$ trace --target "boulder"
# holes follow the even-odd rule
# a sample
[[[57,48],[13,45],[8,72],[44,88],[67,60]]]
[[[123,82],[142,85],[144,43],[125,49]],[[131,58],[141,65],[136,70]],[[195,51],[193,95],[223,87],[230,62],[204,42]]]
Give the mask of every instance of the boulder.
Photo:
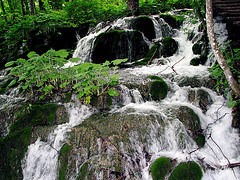
[[[154,25],[152,19],[147,16],[140,16],[136,18],[131,21],[130,28],[135,29],[133,30],[137,30],[143,33],[146,38],[151,41],[151,40],[156,38]]]
[[[174,164],[176,164],[176,161],[169,159],[171,158],[165,157],[162,157],[158,158],[152,163],[151,168],[151,173],[153,180],[164,180],[167,175],[171,172],[174,167]]]
[[[209,93],[202,89],[197,89],[199,90],[193,90],[189,91],[188,98],[190,102],[199,107],[202,109],[203,113],[206,113],[208,108],[208,106],[212,105],[213,101],[210,96]]]
[[[162,45],[160,49],[161,55],[164,57],[169,57],[173,55],[178,49],[178,44],[172,37],[168,36],[164,38],[163,37],[162,44]]]
[[[93,46],[92,53],[92,61],[95,63],[102,63],[106,61],[107,60],[111,61],[111,60],[128,58],[130,62],[143,58],[146,54],[148,52],[149,48],[147,44],[144,40],[141,32],[134,30],[134,31],[112,30],[111,31],[104,33],[100,34],[96,39]]]
[[[188,133],[195,141],[199,147],[203,147],[205,143],[205,138],[203,134],[203,130],[201,128],[200,120],[198,116],[193,110],[186,106],[180,106],[178,109],[178,111],[177,116],[179,120],[183,123],[185,127],[188,131]]]
[[[44,105],[25,105],[21,107],[12,119],[13,124],[10,126],[9,130],[10,130],[7,136],[0,138],[0,179],[16,179],[16,177],[22,180],[22,171],[21,162],[27,150],[30,143],[34,142],[40,136],[43,140],[46,139],[49,134],[50,130],[52,130],[55,125],[60,124],[68,120],[68,116],[64,106],[60,105],[52,104],[46,104]],[[38,129],[45,129],[44,133]]]
[[[171,174],[169,178],[169,180],[201,180],[203,175],[202,169],[201,168],[197,163],[193,161],[188,161],[190,162],[183,162],[181,163],[176,167],[175,168]]]

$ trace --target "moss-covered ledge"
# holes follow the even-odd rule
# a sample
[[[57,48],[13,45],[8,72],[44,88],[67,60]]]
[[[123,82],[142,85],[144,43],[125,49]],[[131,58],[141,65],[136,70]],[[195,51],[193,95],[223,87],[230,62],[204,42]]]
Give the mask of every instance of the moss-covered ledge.
[[[29,146],[36,138],[34,135],[38,128],[47,127],[51,128],[55,125],[63,123],[67,121],[68,117],[64,106],[55,104],[31,105],[28,104],[23,106],[17,113],[15,113],[14,119],[14,123],[10,126],[8,135],[0,139],[0,179],[22,179],[22,173],[21,162]]]

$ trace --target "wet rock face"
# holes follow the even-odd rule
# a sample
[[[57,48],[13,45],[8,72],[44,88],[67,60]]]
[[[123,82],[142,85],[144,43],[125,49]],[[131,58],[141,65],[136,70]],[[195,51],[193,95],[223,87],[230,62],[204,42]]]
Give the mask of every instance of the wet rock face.
[[[189,135],[193,138],[199,147],[203,147],[205,143],[205,138],[203,134],[203,130],[201,128],[200,120],[197,114],[191,109],[186,106],[182,106],[178,108],[177,116],[179,120],[183,123],[185,127],[188,131]]]
[[[117,30],[113,30],[108,32],[100,34],[96,39],[93,47],[92,54],[92,59],[94,63],[102,63],[106,61],[107,60],[112,60],[119,59],[128,58],[130,62],[143,58],[146,54],[149,49],[149,48],[147,44],[144,40],[142,34],[138,31],[129,31]]]
[[[210,106],[213,102],[209,94],[205,91],[201,89],[199,89],[195,91],[190,91],[188,95],[188,98],[190,102],[196,105],[202,109],[203,113],[206,113],[208,108],[208,106]]]
[[[130,108],[121,113],[102,113],[93,115],[78,126],[74,128],[70,134],[70,138],[68,141],[70,151],[68,152],[67,163],[67,167],[63,173],[66,179],[70,179],[70,177],[85,179],[96,179],[96,178],[100,172],[103,179],[109,179],[110,176],[113,179],[126,179],[127,176],[130,179],[141,178],[141,174],[137,174],[147,164],[145,163],[150,162],[152,151],[152,145],[154,146],[158,144],[163,148],[171,148],[168,140],[166,140],[164,136],[168,133],[168,125],[172,120],[178,129],[176,136],[176,140],[178,148],[184,148],[189,145],[189,136],[187,132],[181,128],[181,123],[175,118],[180,116],[182,122],[191,136],[195,139],[197,139],[201,130],[199,119],[195,113],[190,108],[184,107],[179,107],[177,112],[175,108],[171,113],[165,113],[168,114],[167,118],[151,110],[147,113],[137,113],[135,109]],[[168,169],[170,174],[170,169],[173,169],[171,165],[172,161],[167,159]],[[78,173],[76,176],[76,165],[77,164]],[[190,142],[190,146],[194,146]],[[159,168],[158,164],[155,168]]]
[[[145,37],[149,39],[151,42],[151,40],[156,38],[154,25],[152,20],[149,17],[145,16],[141,16],[134,19],[133,19],[130,25],[130,29],[131,28],[135,30],[137,30],[143,33]]]
[[[148,115],[128,114],[117,113],[113,114],[100,114],[94,115],[85,121],[71,132],[70,145],[72,149],[70,153],[68,167],[66,171],[66,178],[68,179],[76,173],[76,163],[77,161],[79,171],[77,177],[84,179],[96,179],[96,172],[102,172],[103,176],[103,179],[109,179],[110,176],[114,179],[121,178],[125,179],[128,174],[132,180],[140,175],[136,174],[142,167],[140,160],[141,158],[134,153],[138,151],[135,149],[139,146],[136,144],[140,141],[142,145],[138,148],[143,148],[147,151],[142,152],[144,157],[150,160],[150,156],[145,145],[151,142],[151,127],[149,127],[149,123],[161,123],[162,118],[156,114]],[[160,138],[163,129],[160,126],[157,134]],[[125,172],[125,165],[130,165],[127,168],[129,172]]]

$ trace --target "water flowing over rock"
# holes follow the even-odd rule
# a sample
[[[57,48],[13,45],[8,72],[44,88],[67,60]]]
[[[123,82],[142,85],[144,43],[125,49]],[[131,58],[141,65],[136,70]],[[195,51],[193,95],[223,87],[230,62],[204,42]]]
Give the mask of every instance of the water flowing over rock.
[[[154,41],[157,41],[162,38],[168,36],[173,36],[174,32],[172,28],[161,18],[158,16],[143,16],[139,17],[130,17],[119,19],[111,24],[107,24],[103,25],[103,23],[98,24],[88,35],[79,40],[77,47],[72,57],[79,57],[81,60],[81,62],[87,61],[101,63],[106,60],[111,60],[119,58],[128,58],[130,62],[140,59],[144,57]]]
[[[186,29],[190,32],[198,33],[198,24],[190,24],[191,20],[187,18],[179,30],[174,30],[158,16],[150,16],[154,25],[156,38],[154,43],[160,42],[164,37],[169,36],[177,43],[177,50],[166,58],[164,56],[158,57],[154,56],[149,65],[144,65],[119,69],[120,84],[117,88],[121,94],[117,97],[111,98],[105,96],[101,101],[93,102],[88,106],[83,105],[74,95],[70,102],[58,105],[59,119],[51,130],[36,131],[35,135],[43,132],[43,139],[34,136],[32,142],[26,141],[24,146],[28,147],[22,155],[21,163],[23,179],[40,179],[44,180],[67,179],[118,179],[149,180],[154,179],[156,174],[154,168],[162,172],[162,162],[168,167],[160,177],[172,179],[177,176],[181,178],[189,175],[188,171],[195,172],[196,179],[208,180],[213,179],[240,179],[240,172],[238,168],[234,168],[234,172],[225,165],[240,162],[240,154],[239,135],[237,131],[231,127],[232,121],[232,111],[227,107],[225,98],[217,93],[211,88],[215,85],[209,77],[209,60],[202,66],[191,66],[191,60],[197,56],[192,51],[193,44]],[[137,33],[143,39],[149,49],[153,44],[138,31],[128,29],[134,16],[120,19],[110,25],[101,24],[86,36],[80,40],[74,56],[81,57],[83,61],[92,61],[97,60],[97,56],[93,52],[99,37],[113,35],[110,33],[118,33],[116,40],[127,37],[130,33]],[[27,135],[32,136],[31,127],[26,129]],[[69,122],[64,121],[60,117],[69,117]],[[160,164],[155,165],[158,160]],[[160,24],[161,20],[165,25]],[[167,33],[164,28],[169,30]],[[44,121],[44,118],[39,118]]]
[[[92,51],[92,61],[95,63],[103,63],[107,60],[111,60],[128,58],[130,62],[143,58],[146,54],[149,48],[147,44],[144,40],[142,34],[138,31],[121,31],[113,30],[115,31],[111,31],[103,33],[97,36],[97,37],[94,43]]]

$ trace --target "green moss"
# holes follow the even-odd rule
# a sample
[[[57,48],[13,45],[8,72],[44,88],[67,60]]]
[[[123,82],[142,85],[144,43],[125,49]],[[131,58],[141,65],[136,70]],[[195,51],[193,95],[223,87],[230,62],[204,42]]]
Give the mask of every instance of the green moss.
[[[32,132],[32,128],[30,127],[25,127],[18,131],[13,132],[13,131],[8,134],[9,135],[1,139],[0,140],[0,179],[16,179],[18,176],[21,180],[22,172],[21,165],[21,161],[23,158],[27,150],[28,146],[30,143],[31,136]]]
[[[175,15],[175,16],[168,14],[161,14],[160,17],[164,19],[172,28],[180,28],[180,27],[182,24],[184,20],[184,16],[180,15]]]
[[[158,44],[154,44],[156,45],[153,45],[146,55],[144,59],[145,62],[148,62],[155,58],[159,57],[159,51],[160,45]]]
[[[95,173],[93,171],[89,170],[89,163],[84,163],[81,167],[77,177],[77,180],[82,180],[91,179],[91,176]]]
[[[68,145],[70,144],[64,144],[61,149],[60,151],[59,160],[59,165],[60,163],[59,170],[59,180],[65,180],[66,178],[66,174],[68,161],[68,157],[71,150],[71,146]]]
[[[160,52],[161,50],[161,54],[163,57],[167,57],[171,56],[177,51],[178,47],[178,43],[172,38],[168,36],[166,37],[162,40],[162,45],[160,49],[161,49]]]
[[[12,80],[13,79],[4,79],[6,80],[1,80],[0,83],[0,94],[4,94],[8,88],[9,87],[7,87]]]
[[[46,125],[53,125],[56,119],[56,111],[58,107],[58,105],[54,104],[45,104],[43,105],[38,105],[24,106],[17,114],[16,122],[10,126],[10,130],[13,131],[15,131],[27,126]]]
[[[190,65],[197,66],[201,64],[204,65],[206,63],[207,59],[207,57],[205,56],[201,56],[199,57],[194,58],[190,61]]]
[[[200,167],[197,163],[191,161],[189,162],[185,162],[181,163],[174,169],[169,178],[169,180],[201,180],[201,179],[203,175],[202,171]]]
[[[15,123],[10,126],[10,131],[8,135],[0,140],[0,179],[16,179],[18,176],[20,180],[22,175],[21,162],[26,152],[31,140],[32,136],[32,131],[33,127],[40,125],[49,125],[53,124],[56,118],[55,114],[58,106],[54,104],[47,104],[45,105],[33,105],[31,106],[27,105],[22,108],[16,115]]]
[[[200,55],[202,51],[202,47],[203,45],[200,41],[196,43],[192,46],[192,50],[194,54],[199,54]]]
[[[162,81],[164,80],[160,77],[158,76],[154,76],[152,75],[147,77],[152,80],[157,80]]]
[[[162,79],[158,79],[160,80],[155,80],[151,82],[150,87],[150,92],[152,100],[156,100],[155,101],[163,99],[167,96],[168,90],[168,86],[164,80]]]
[[[157,159],[153,162],[153,163],[151,167],[151,173],[153,180],[164,180],[166,175],[171,171],[174,165],[170,158],[165,157],[161,157]]]
[[[202,135],[202,131],[199,117],[198,116],[192,109],[186,106],[180,106],[178,112],[178,119],[184,124],[185,128],[192,132],[189,135],[192,137],[199,147],[203,147],[205,142],[205,138],[203,134]]]
[[[203,147],[204,146],[206,141],[205,140],[205,136],[203,134],[199,134],[195,139],[195,141],[198,146],[199,147]]]

